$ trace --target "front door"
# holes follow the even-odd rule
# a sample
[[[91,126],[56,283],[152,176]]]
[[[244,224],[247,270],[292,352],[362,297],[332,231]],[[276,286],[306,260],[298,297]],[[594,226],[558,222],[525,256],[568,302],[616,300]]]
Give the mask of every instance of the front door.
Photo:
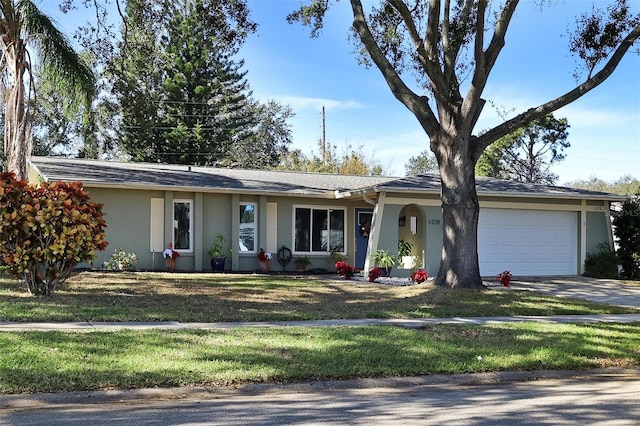
[[[355,208],[355,260],[355,267],[360,269],[364,267],[366,259],[369,235],[370,231],[373,213],[373,209],[369,208]]]

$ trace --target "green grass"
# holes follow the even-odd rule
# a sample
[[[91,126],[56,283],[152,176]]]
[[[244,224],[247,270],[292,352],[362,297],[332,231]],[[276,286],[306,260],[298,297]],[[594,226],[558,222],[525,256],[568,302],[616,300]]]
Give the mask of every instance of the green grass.
[[[512,323],[479,325],[437,325],[414,330],[388,326],[237,328],[225,330],[176,330],[61,332],[0,332],[0,394],[182,386],[223,386],[252,382],[278,383],[315,380],[407,376],[438,373],[450,374],[507,370],[582,369],[612,366],[633,367],[640,365],[640,324],[585,324]],[[73,277],[51,298],[28,297],[18,282],[0,278],[0,321],[147,321],[151,320],[200,321],[240,321],[348,318],[381,318],[629,313],[635,310],[543,295],[525,291],[451,291],[427,285],[396,287],[350,282],[253,275],[204,274],[86,273]]]
[[[449,290],[435,287],[429,284],[399,287],[342,280],[337,281],[258,275],[132,273],[82,273],[72,278],[50,298],[30,298],[18,282],[5,278],[0,281],[0,320],[7,321],[171,321],[194,322],[312,320],[321,319],[376,318],[421,318],[469,316],[557,315],[621,313],[639,312],[637,310],[577,300],[569,300],[527,291],[488,290],[480,292],[468,290]]]
[[[410,376],[437,373],[464,373],[507,370],[582,369],[611,366],[637,366],[640,362],[640,324],[602,324],[594,325],[512,323],[479,326],[439,325],[417,330],[383,326],[308,328],[296,327],[235,329],[222,331],[130,331],[72,333],[60,332],[34,332],[0,333],[0,393],[16,393],[184,386],[221,386],[251,382],[274,383],[364,377]]]

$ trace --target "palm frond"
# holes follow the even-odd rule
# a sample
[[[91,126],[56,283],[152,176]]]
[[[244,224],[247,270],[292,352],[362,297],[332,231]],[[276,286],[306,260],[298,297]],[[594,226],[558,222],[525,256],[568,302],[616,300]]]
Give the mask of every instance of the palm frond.
[[[76,53],[66,36],[57,29],[49,17],[41,12],[31,0],[18,0],[15,7],[23,21],[22,31],[30,46],[35,50],[42,65],[42,77],[51,80],[65,96],[76,103],[84,103],[87,107],[91,104],[96,92],[96,81],[90,66],[84,57]]]

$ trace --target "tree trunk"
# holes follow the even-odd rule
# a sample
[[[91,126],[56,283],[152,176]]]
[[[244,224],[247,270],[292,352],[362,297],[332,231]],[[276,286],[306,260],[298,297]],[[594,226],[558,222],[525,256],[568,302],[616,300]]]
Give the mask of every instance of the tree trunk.
[[[6,100],[4,141],[5,153],[7,160],[7,170],[14,173],[17,179],[27,179],[27,174],[26,165],[28,156],[30,155],[30,133],[28,115],[26,108],[24,75],[26,70],[26,64],[24,60],[24,52],[21,48],[23,45],[20,39],[16,46],[6,50],[7,64],[13,85],[7,91]]]
[[[480,275],[477,251],[477,236],[479,212],[479,204],[476,190],[475,173],[475,162],[468,153],[468,149],[460,148],[465,144],[460,141],[448,144],[440,144],[436,154],[438,156],[441,179],[441,195],[443,218],[443,244],[441,261],[438,273],[435,281],[437,285],[455,288],[466,288],[479,289],[484,288]]]

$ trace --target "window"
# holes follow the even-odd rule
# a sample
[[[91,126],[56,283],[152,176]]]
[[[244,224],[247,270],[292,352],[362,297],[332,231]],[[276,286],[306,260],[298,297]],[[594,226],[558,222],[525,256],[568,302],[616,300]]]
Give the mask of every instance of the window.
[[[174,249],[182,251],[192,251],[192,222],[193,224],[192,216],[193,212],[191,200],[174,200],[173,219],[173,225],[174,229],[173,236],[173,243]]]
[[[340,208],[336,209],[313,207],[295,207],[294,218],[295,222],[294,239],[294,252],[328,252],[332,250],[343,252],[345,251],[345,209]]]
[[[240,219],[239,222],[239,252],[256,252],[256,245],[255,247],[256,240],[256,203],[240,203],[239,210]]]

